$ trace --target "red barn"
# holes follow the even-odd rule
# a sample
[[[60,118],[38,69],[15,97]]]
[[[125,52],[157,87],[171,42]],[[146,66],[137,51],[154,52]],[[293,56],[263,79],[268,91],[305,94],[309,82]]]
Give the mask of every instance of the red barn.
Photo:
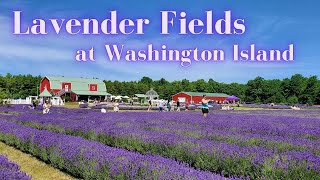
[[[96,79],[78,78],[56,77],[52,77],[46,76],[41,80],[40,87],[40,93],[41,93],[46,89],[52,94],[56,96],[60,96],[69,95],[73,101],[82,100],[88,100],[89,98],[94,99],[101,100],[101,98],[105,99],[105,97],[110,95],[110,94],[106,92],[106,88],[105,84],[102,80]]]
[[[208,96],[206,98],[214,101],[217,103],[221,103],[226,100],[226,99],[229,95],[222,93],[214,93],[196,92],[180,92],[172,96],[173,101],[177,101],[179,99],[180,102],[185,102],[198,103],[202,101],[203,95],[204,95]]]

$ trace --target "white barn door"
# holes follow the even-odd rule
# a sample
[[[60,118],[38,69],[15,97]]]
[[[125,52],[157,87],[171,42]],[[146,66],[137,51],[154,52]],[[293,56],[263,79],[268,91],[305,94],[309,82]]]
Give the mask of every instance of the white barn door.
[[[185,101],[186,103],[186,98],[184,97],[178,97],[179,101],[184,103]]]

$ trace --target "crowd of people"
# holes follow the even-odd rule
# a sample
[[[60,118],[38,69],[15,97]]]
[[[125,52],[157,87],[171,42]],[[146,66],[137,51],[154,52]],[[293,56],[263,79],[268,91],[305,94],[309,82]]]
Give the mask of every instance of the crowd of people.
[[[169,101],[162,100],[158,101],[157,106],[159,108],[159,112],[168,111],[175,111],[175,108],[173,100]],[[203,117],[207,117],[207,116],[209,112],[209,104],[208,106],[209,100],[206,99],[206,95],[203,95],[203,97],[201,101],[201,106]],[[179,100],[179,98],[176,103],[176,111],[179,112],[181,111],[181,104]],[[151,98],[148,102],[149,106],[147,111],[151,111],[152,109],[152,101]],[[185,102],[185,111],[188,111],[190,103],[189,102]]]
[[[175,104],[173,100],[169,101],[171,100],[166,101],[164,100],[157,101],[157,107],[159,111],[159,112],[168,111],[177,111],[177,112],[181,111],[181,103],[178,98]],[[207,117],[209,112],[209,101],[210,100],[206,99],[206,95],[203,95],[201,102],[201,109],[203,117]],[[42,106],[43,110],[43,114],[48,114],[52,105],[51,104],[48,100],[45,100]],[[119,103],[118,101],[114,101],[113,104],[113,111],[115,112],[119,112]],[[151,98],[148,102],[148,110],[146,111],[151,111],[152,109],[153,104]],[[188,102],[186,102],[184,103],[185,111],[188,111],[189,109],[190,103]],[[34,109],[37,105],[34,101],[33,104],[28,108]],[[229,106],[227,106],[222,108],[224,110],[229,110],[233,109]],[[101,113],[105,113],[107,112],[106,108],[101,108]]]
[[[50,109],[52,105],[48,100],[44,100],[43,104],[42,105],[42,110],[43,114],[49,114],[50,110]],[[37,106],[40,105],[38,101],[37,103],[37,100],[33,100],[32,103],[33,104],[28,105],[28,108],[31,109],[36,109]]]
[[[157,101],[156,107],[157,106],[159,112],[167,111],[167,112],[171,111],[175,111],[180,112],[182,104],[181,103],[178,98],[175,104],[173,100],[170,101],[169,99],[168,101],[162,100]],[[207,116],[209,112],[209,104],[208,106],[209,100],[207,100],[205,95],[203,95],[203,97],[201,101],[201,106],[203,117],[207,117]],[[114,101],[113,104],[113,111],[115,112],[119,112],[119,105],[118,101]],[[148,104],[148,108],[147,110],[148,112],[152,110],[153,104],[151,99],[149,99]],[[190,103],[188,102],[186,102],[184,103],[185,111],[188,111],[189,109]],[[101,108],[101,113],[105,113],[108,111],[104,108]]]
[[[159,108],[159,112],[168,111],[174,111],[175,109],[174,103],[171,99],[171,102],[170,100],[166,101],[165,100],[161,100],[157,102],[157,107]],[[176,111],[180,111],[181,104],[179,100],[176,103],[176,109],[177,107]],[[148,102],[149,106],[147,111],[151,111],[152,107],[152,103],[151,98]],[[189,103],[185,103],[186,111],[188,110]]]

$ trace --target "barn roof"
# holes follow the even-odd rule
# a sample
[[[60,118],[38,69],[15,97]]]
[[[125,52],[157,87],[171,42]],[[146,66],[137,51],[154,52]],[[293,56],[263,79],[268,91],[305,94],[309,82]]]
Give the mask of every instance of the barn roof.
[[[199,92],[182,92],[191,96],[201,96],[205,95],[211,97],[228,97],[230,96],[224,93],[213,93]]]
[[[46,87],[45,88],[39,95],[39,97],[52,97],[52,96],[49,91],[48,91]]]
[[[98,96],[110,96],[112,95],[106,92],[100,91],[82,91],[72,90],[72,92],[78,95],[83,95]]]
[[[61,89],[61,83],[66,82],[66,83],[70,83],[72,84],[71,87],[72,91],[88,91],[88,85],[91,84],[97,84],[98,88],[98,92],[106,92],[106,87],[105,83],[101,80],[97,79],[83,78],[72,78],[66,77],[50,76],[46,76],[47,79],[49,79],[51,89]]]

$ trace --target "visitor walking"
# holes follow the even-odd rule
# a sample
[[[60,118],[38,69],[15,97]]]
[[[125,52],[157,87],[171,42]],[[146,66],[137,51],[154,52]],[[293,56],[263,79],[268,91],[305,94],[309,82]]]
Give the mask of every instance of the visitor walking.
[[[208,114],[209,111],[208,100],[206,100],[206,95],[203,95],[202,102],[201,100],[202,105],[202,109],[203,117],[206,118]]]
[[[158,104],[159,108],[159,112],[163,112],[164,102],[163,100],[160,100]]]
[[[172,99],[170,102],[170,111],[174,111],[174,104]]]
[[[167,107],[168,112],[172,111],[171,110],[171,103],[168,99],[167,105],[166,103]]]
[[[180,111],[180,102],[178,98],[177,103],[177,111]]]
[[[150,98],[148,102],[149,106],[147,111],[150,111],[152,108],[152,102]]]
[[[33,109],[35,109],[37,105],[36,100],[34,100],[32,101]]]
[[[113,105],[114,107],[114,112],[119,112],[119,103],[117,101],[117,99]]]
[[[51,106],[51,104],[47,101],[49,100],[46,100],[43,105],[43,114],[48,114],[50,110]]]
[[[185,111],[188,111],[189,109],[189,103],[190,102],[186,101],[185,106]]]

